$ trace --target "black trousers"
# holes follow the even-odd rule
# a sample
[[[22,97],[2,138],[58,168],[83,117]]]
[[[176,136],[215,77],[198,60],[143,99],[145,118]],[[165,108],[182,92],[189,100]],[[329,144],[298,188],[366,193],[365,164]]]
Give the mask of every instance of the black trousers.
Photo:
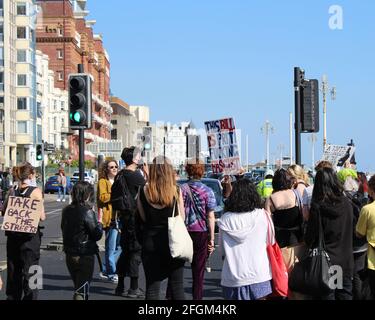
[[[369,284],[370,286],[371,291],[372,299],[375,300],[375,270],[368,269]]]
[[[7,240],[7,279],[6,294],[8,300],[37,300],[38,294],[38,289],[31,289],[29,284],[30,277],[34,275],[30,273],[30,267],[39,265],[41,238],[41,234],[39,231],[34,235],[8,235]]]
[[[66,264],[69,272],[74,284],[75,291],[73,299],[76,300],[88,300],[89,292],[89,286],[93,276],[95,260],[95,255],[83,256],[77,256],[66,254]]]
[[[352,276],[350,275],[344,274],[343,277],[343,287],[342,289],[338,289],[332,290],[329,294],[321,296],[319,300],[353,300],[352,288],[353,280]]]
[[[174,259],[169,256],[157,253],[143,252],[142,255],[142,261],[145,273],[146,281],[146,300],[160,300],[160,289],[161,283],[164,279],[168,279],[168,291],[172,300],[185,300],[183,281],[184,275],[184,261],[179,259]]]
[[[365,298],[365,282],[364,275],[366,274],[367,264],[367,251],[363,252],[357,253],[354,253],[354,265],[353,286],[353,300],[364,300]]]

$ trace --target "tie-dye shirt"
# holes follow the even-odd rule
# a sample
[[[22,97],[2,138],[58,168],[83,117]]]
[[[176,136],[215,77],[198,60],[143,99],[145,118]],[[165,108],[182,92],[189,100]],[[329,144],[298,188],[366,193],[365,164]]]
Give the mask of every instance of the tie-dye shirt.
[[[211,188],[207,186],[200,181],[196,180],[192,180],[187,183],[183,184],[181,187],[184,202],[185,212],[185,223],[189,232],[208,232],[207,222],[208,216],[208,212],[213,211],[217,205],[216,200],[214,193]],[[192,196],[194,200],[194,204],[193,205],[191,197]],[[189,187],[191,191],[191,195],[190,197]]]

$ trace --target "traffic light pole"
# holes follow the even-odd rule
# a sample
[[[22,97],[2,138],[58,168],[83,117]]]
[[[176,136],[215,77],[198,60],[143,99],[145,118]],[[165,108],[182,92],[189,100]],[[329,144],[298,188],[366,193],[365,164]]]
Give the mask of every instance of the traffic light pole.
[[[296,164],[301,165],[301,88],[302,84],[303,74],[302,70],[298,67],[294,67],[294,79],[295,101],[295,152],[296,156],[295,160]]]

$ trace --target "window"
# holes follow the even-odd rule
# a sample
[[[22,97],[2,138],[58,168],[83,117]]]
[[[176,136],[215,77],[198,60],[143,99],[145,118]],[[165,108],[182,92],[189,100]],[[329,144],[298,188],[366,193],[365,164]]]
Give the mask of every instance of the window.
[[[57,111],[57,100],[53,100],[54,106],[54,111]]]
[[[0,41],[3,42],[4,40],[4,33],[3,35],[4,32],[3,23],[0,23]]]
[[[64,101],[61,101],[61,111],[65,111],[65,105]]]
[[[0,72],[0,91],[4,91],[4,72]]]
[[[117,125],[117,120],[111,120],[111,124],[116,125]]]
[[[111,132],[111,139],[113,140],[117,140],[117,129],[113,129]]]
[[[17,4],[17,15],[27,16],[25,15],[27,14],[26,10],[27,6],[26,8],[26,3],[22,2],[18,3]]]
[[[58,35],[59,37],[63,37],[63,30],[60,26],[57,30]]]
[[[27,75],[25,74],[18,74],[17,77],[17,85],[20,86],[27,86]]]
[[[57,73],[58,77],[58,81],[63,81],[64,80],[64,76],[62,71],[58,71]]]
[[[57,58],[59,59],[63,59],[63,49],[57,49]]]
[[[37,102],[37,117],[42,118],[42,110],[41,103],[39,102]]]
[[[53,130],[56,131],[57,129],[57,119],[55,116],[53,119]]]
[[[20,134],[26,134],[28,133],[27,126],[27,121],[18,121],[17,124],[17,132]]]
[[[27,62],[27,51],[25,50],[17,50],[17,62]]]
[[[17,38],[20,39],[26,39],[26,27],[17,27]]]
[[[61,127],[64,128],[65,128],[65,119],[63,118],[61,118]]]
[[[20,110],[26,110],[28,109],[27,104],[27,98],[25,97],[18,97],[17,100],[17,109]]]

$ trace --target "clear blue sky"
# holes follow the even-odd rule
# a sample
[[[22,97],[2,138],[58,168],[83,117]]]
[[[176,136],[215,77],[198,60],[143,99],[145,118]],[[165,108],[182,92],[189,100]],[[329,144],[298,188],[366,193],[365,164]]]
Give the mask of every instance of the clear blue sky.
[[[360,170],[375,170],[375,143],[373,137],[375,110],[373,95],[375,90],[375,18],[375,0],[320,0],[310,1],[288,0],[281,1],[247,0],[141,0],[133,1],[105,0],[88,0],[89,19],[96,19],[95,32],[102,34],[111,60],[111,87],[113,93],[133,105],[148,105],[151,109],[152,121],[161,120],[175,122],[192,119],[196,126],[203,127],[203,122],[229,116],[235,117],[237,128],[243,129],[243,141],[248,133],[250,161],[254,162],[265,158],[265,139],[260,130],[265,121],[269,120],[275,128],[271,141],[271,161],[280,154],[277,147],[281,144],[285,145],[284,154],[289,152],[289,112],[294,112],[293,68],[298,65],[306,70],[306,77],[321,79],[322,74],[327,74],[329,83],[337,87],[337,101],[328,100],[328,142],[334,144],[346,144],[352,137],[357,147],[356,157]],[[330,16],[328,10],[331,5],[340,5],[343,9],[343,30],[330,30],[328,23]],[[311,146],[305,133],[303,137],[302,158],[304,163],[311,165]],[[322,129],[316,147],[316,158],[320,158],[322,151]]]

